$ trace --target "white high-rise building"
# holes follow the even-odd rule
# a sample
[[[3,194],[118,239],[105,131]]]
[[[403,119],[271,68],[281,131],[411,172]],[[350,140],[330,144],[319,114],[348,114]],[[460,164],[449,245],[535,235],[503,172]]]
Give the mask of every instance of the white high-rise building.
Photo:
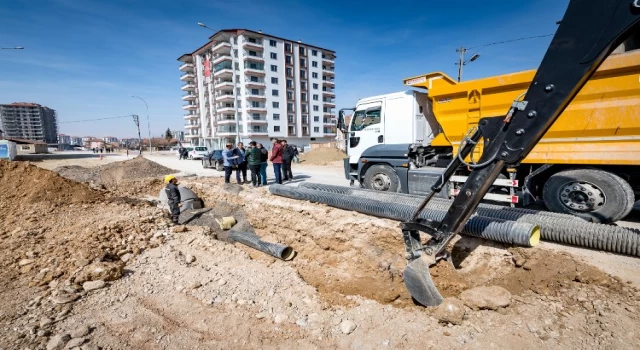
[[[330,142],[335,140],[336,133],[335,90],[335,52],[298,41],[289,40],[246,29],[220,30],[209,38],[209,42],[191,53],[177,58],[182,64],[179,69],[184,73],[180,79],[185,82],[181,89],[187,93],[183,96],[185,115],[185,139],[193,144],[221,149],[225,143],[241,141],[246,143],[251,140],[264,143],[265,147],[270,148],[270,137],[287,139],[288,143],[302,147],[314,142]]]

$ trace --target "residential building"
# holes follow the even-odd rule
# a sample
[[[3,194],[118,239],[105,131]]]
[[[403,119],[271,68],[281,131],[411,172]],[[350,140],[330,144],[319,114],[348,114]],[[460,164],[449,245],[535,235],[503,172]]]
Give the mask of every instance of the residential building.
[[[110,143],[118,142],[118,138],[111,136],[105,136],[103,139],[105,142]]]
[[[82,146],[83,144],[82,138],[80,137],[73,137],[72,135],[71,140],[71,145],[78,146]]]
[[[179,141],[182,142],[185,140],[185,132],[181,130],[175,130],[171,131],[174,138]]]
[[[182,63],[179,70],[185,73],[179,78],[184,82],[181,89],[187,93],[183,96],[185,115],[185,139],[195,145],[201,145],[213,148],[221,148],[227,142],[248,141],[252,140],[262,142],[266,147],[270,147],[269,138],[274,137],[287,139],[289,143],[302,147],[312,142],[330,142],[336,137],[335,88],[335,51],[246,29],[226,29],[213,34],[207,43],[193,52],[182,56],[177,60]]]
[[[72,141],[71,140],[72,137],[68,135],[62,134],[58,134],[57,137],[57,143],[60,145],[70,145]]]
[[[52,144],[58,143],[57,136],[58,132],[56,111],[50,108],[34,103],[20,102],[16,102],[11,104],[4,104],[0,105],[0,128],[4,133],[4,137],[9,138],[14,138],[37,141],[41,141],[45,143]]]

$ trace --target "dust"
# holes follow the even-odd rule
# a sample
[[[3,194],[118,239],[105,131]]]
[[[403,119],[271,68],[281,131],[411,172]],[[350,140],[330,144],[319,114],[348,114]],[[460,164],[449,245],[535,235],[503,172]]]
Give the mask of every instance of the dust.
[[[317,148],[305,153],[300,155],[300,159],[304,164],[311,165],[326,165],[335,162],[342,162],[346,155],[345,153],[335,148],[321,147],[322,148]]]

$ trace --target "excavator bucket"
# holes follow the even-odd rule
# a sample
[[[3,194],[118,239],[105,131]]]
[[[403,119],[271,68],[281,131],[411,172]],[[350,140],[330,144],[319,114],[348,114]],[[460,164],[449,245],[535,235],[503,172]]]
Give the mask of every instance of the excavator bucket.
[[[436,306],[443,302],[443,298],[437,289],[432,279],[429,271],[430,265],[430,261],[425,257],[420,257],[410,262],[404,269],[403,274],[404,284],[411,295],[416,302],[424,306]]]

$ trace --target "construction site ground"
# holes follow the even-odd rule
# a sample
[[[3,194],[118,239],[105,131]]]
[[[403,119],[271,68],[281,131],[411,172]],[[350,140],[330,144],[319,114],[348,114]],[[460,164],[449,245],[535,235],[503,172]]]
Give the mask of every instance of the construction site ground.
[[[266,188],[225,184],[216,170],[204,169],[209,176],[189,176],[179,179],[202,197],[210,212],[185,211],[180,218],[185,225],[171,228],[167,216],[150,201],[162,189],[161,177],[170,172],[200,175],[199,161],[178,161],[177,156],[156,154],[144,159],[114,155],[101,159],[43,156],[33,162],[0,162],[0,202],[2,254],[0,258],[0,349],[97,349],[292,348],[427,349],[434,348],[602,349],[636,349],[640,343],[638,311],[640,307],[640,264],[636,258],[544,243],[534,249],[516,248],[462,236],[453,245],[453,266],[443,262],[432,269],[432,276],[447,301],[436,309],[414,305],[400,278],[406,261],[397,222],[271,195]],[[292,261],[281,261],[244,246],[215,239],[224,234],[212,219],[231,214],[240,221],[238,226],[269,241],[291,245],[298,253]],[[294,164],[295,180],[347,185],[332,176],[340,170]],[[619,224],[638,226],[633,219]],[[56,169],[69,179],[47,169]]]

